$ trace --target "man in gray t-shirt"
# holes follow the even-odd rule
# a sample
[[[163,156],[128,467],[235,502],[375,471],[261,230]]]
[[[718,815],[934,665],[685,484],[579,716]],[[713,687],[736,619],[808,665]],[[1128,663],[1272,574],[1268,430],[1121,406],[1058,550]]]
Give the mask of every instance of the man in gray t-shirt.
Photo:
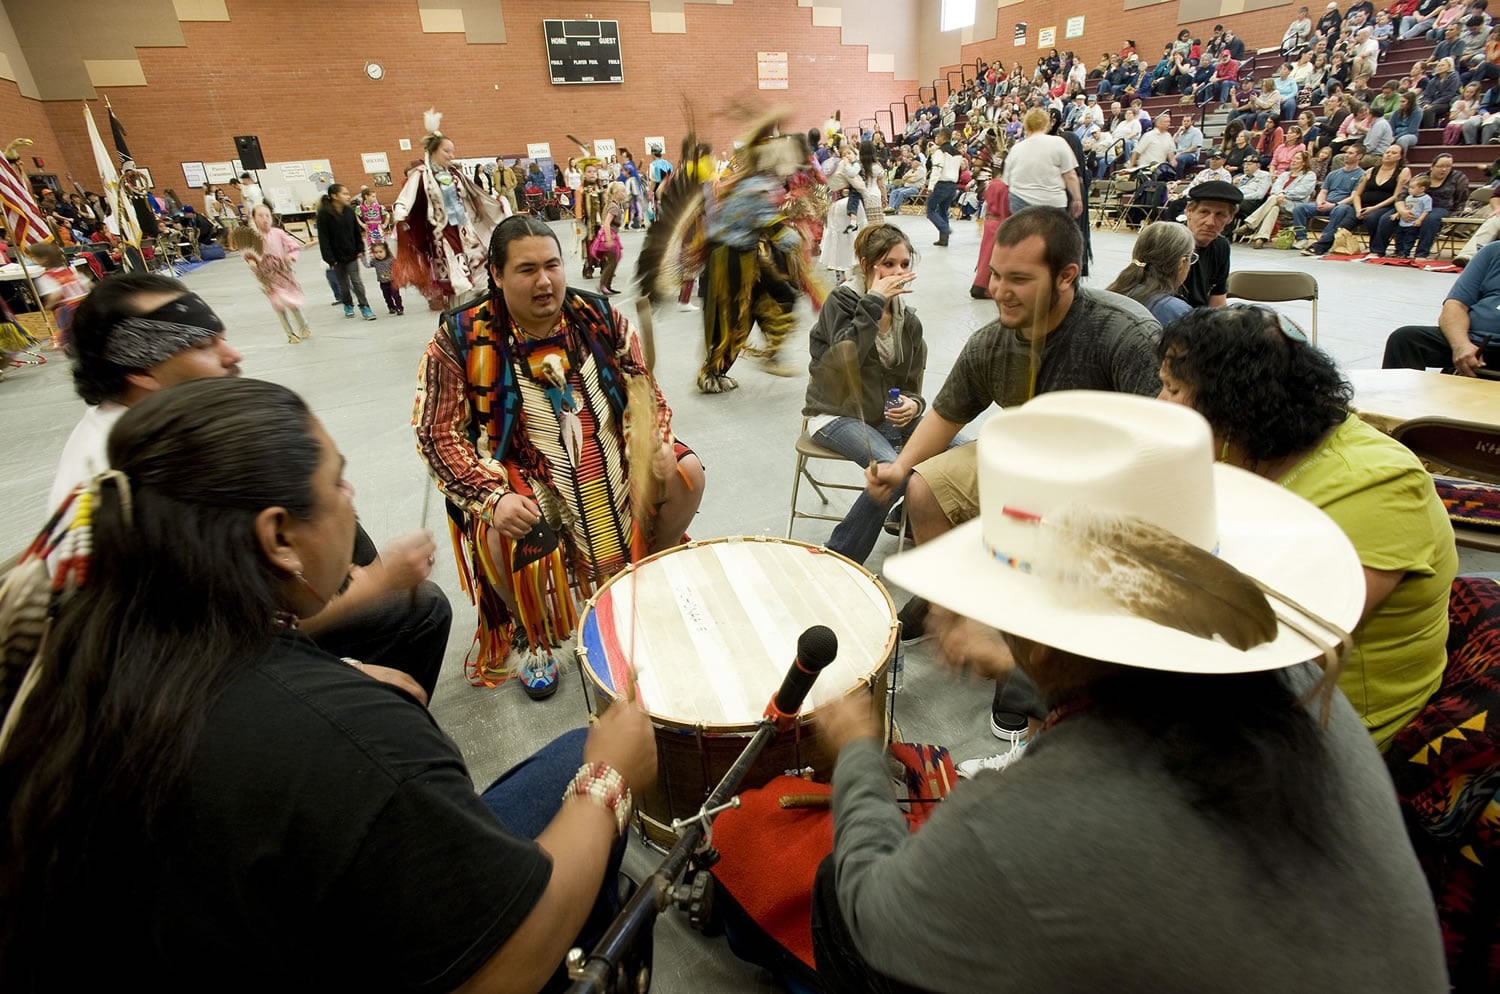
[[[973,443],[944,451],[958,432],[993,403],[1006,407],[1022,404],[1036,394],[1067,389],[1085,389],[1155,395],[1158,391],[1156,345],[1160,326],[1143,306],[1119,294],[1077,287],[1079,267],[1074,261],[1082,256],[1077,226],[1065,212],[1051,208],[1031,208],[1010,217],[998,230],[991,260],[990,292],[1000,312],[999,319],[973,333],[923,420],[892,464],[881,464],[866,475],[870,497],[883,504],[905,483],[908,514],[917,543],[928,541],[978,514],[976,456]]]

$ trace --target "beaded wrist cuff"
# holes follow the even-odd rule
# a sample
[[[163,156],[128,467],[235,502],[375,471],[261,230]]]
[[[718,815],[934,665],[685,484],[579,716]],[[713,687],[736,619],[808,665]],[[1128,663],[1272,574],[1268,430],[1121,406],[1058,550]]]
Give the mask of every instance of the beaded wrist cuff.
[[[610,811],[614,817],[619,835],[625,833],[632,810],[632,794],[617,771],[603,763],[585,763],[579,770],[564,792],[563,800],[576,796],[586,798]]]

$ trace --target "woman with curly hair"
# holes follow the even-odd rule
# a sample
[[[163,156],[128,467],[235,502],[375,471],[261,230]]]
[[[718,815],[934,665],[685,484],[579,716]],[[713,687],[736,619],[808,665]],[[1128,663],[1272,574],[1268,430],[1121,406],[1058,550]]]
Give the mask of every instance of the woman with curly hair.
[[[1191,407],[1208,419],[1221,460],[1277,482],[1323,509],[1345,531],[1359,555],[1366,579],[1365,609],[1353,634],[1354,648],[1339,683],[1382,751],[1439,686],[1446,661],[1448,593],[1458,567],[1452,527],[1427,471],[1410,451],[1349,411],[1352,389],[1330,357],[1309,343],[1300,328],[1269,307],[1233,305],[1218,309],[1200,308],[1163,329],[1159,345],[1161,398]]]

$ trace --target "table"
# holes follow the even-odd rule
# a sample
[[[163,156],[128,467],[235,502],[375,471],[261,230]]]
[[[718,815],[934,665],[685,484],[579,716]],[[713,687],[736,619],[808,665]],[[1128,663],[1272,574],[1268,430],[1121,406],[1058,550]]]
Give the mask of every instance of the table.
[[[1388,434],[1405,422],[1424,417],[1436,417],[1500,426],[1500,381],[1405,369],[1352,370],[1347,375],[1356,392],[1351,407],[1366,421]]]
[[[313,239],[313,229],[312,222],[316,215],[316,211],[303,210],[278,213],[277,216],[283,228],[290,234],[289,226],[293,224],[301,224],[304,230],[304,238],[298,239],[305,243]]]

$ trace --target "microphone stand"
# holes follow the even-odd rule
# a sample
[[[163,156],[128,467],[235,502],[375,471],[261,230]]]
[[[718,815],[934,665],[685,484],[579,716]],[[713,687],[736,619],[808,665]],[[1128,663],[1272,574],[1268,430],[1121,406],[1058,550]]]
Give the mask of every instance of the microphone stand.
[[[674,903],[685,909],[695,901],[696,888],[674,888],[675,880],[692,861],[701,871],[718,860],[711,848],[711,819],[723,810],[740,806],[738,796],[732,797],[764,747],[779,733],[774,721],[763,719],[735,762],[703,803],[696,815],[672,825],[682,831],[677,842],[651,877],[642,883],[589,955],[577,947],[567,953],[566,964],[571,983],[568,994],[612,994],[631,991],[644,992],[650,988],[650,967],[647,963],[633,979],[622,974],[624,957],[637,943],[641,933],[650,929],[661,912]]]

